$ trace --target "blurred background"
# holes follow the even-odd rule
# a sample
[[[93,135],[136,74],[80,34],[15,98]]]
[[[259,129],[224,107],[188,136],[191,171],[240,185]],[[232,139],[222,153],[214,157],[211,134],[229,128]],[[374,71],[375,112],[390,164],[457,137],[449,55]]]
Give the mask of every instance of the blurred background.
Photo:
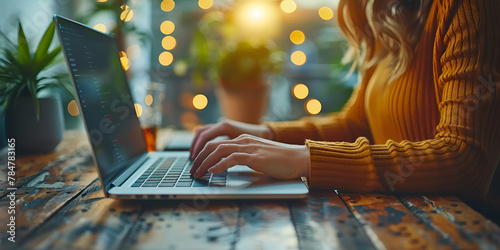
[[[298,119],[304,116],[322,115],[340,110],[350,95],[357,78],[356,74],[346,78],[349,67],[341,64],[341,58],[347,46],[334,21],[335,0],[270,0],[266,1],[212,0],[92,0],[21,0],[0,2],[0,30],[16,41],[18,20],[22,23],[29,41],[38,42],[54,13],[76,20],[102,32],[114,35],[117,39],[122,65],[128,76],[138,116],[159,97],[161,101],[161,126],[189,130],[198,125],[217,122],[224,116],[229,116],[223,108],[219,89],[224,87],[226,94],[242,87],[244,92],[251,92],[259,86],[267,87],[261,121],[278,121]],[[66,129],[82,128],[77,105],[69,94],[60,90],[62,104],[64,109]],[[147,91],[153,87],[162,93],[153,96]],[[65,65],[61,63],[60,68],[66,69]],[[236,113],[248,113],[244,110]]]

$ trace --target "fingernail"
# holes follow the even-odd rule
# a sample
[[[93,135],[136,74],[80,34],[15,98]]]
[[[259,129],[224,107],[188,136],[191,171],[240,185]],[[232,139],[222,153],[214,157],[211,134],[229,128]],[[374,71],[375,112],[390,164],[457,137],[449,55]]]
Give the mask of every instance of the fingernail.
[[[212,167],[208,169],[208,172],[213,174],[215,172],[215,168],[213,167]]]
[[[193,174],[196,178],[199,178],[200,177],[200,173],[198,171]]]

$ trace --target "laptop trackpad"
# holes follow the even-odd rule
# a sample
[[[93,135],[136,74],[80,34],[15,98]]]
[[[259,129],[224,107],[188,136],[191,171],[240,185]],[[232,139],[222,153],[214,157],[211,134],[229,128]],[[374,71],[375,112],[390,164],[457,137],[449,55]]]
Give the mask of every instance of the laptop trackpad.
[[[228,172],[228,180],[226,185],[227,187],[240,188],[251,187],[265,185],[273,183],[282,181],[255,171],[248,167],[243,165],[237,165],[227,170]]]

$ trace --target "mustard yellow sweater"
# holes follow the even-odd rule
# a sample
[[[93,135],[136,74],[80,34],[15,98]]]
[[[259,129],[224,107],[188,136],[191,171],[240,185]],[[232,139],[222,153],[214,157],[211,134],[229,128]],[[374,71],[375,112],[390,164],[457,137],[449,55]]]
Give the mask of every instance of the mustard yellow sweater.
[[[500,0],[436,0],[432,5],[424,30],[415,51],[414,61],[405,74],[391,84],[387,84],[391,71],[384,61],[367,71],[356,90],[342,112],[319,118],[305,118],[298,121],[273,123],[269,124],[279,142],[306,144],[310,150],[310,188],[331,189],[359,192],[381,191],[468,194],[485,196],[500,159]]]

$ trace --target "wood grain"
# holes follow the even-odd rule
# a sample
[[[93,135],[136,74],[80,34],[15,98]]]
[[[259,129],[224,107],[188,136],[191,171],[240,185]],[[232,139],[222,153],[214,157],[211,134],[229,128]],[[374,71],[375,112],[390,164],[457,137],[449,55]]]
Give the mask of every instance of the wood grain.
[[[443,234],[441,231],[428,227],[409,210],[393,195],[371,194],[347,194],[343,193],[341,196],[358,220],[364,225],[364,229],[374,244],[377,248],[398,249],[418,248],[421,249],[454,248],[453,244],[443,238]]]
[[[472,241],[476,241],[482,249],[500,249],[500,227],[490,220],[484,217],[466,204],[457,197],[449,196],[424,196],[423,199],[433,207],[437,214],[441,214],[447,217],[457,227],[463,238]]]
[[[75,131],[66,131],[64,134],[63,140],[54,152],[48,154],[26,155],[16,155],[15,165],[16,164],[16,187],[18,188],[29,182],[33,179],[43,170],[49,169],[56,165],[60,164],[68,159],[73,157],[76,155],[80,155],[89,154],[90,146],[84,131],[77,130]],[[0,197],[7,195],[7,187],[9,187],[7,180],[7,154],[4,150],[0,155]]]
[[[119,249],[119,245],[123,242],[139,215],[141,208],[140,204],[105,198],[102,191],[100,183],[96,180],[79,195],[52,218],[28,237],[30,239],[22,246],[29,249]]]
[[[441,233],[442,240],[454,248],[476,249],[480,247],[479,243],[471,233],[456,225],[443,210],[432,205],[432,201],[422,196],[397,196],[402,202],[420,221],[423,224],[428,228]]]
[[[235,249],[270,249],[274,250],[289,249],[298,249],[299,246],[294,226],[292,222],[289,207],[289,202],[283,200],[263,201],[247,201],[242,203],[241,207],[239,229],[239,237],[235,245]]]
[[[375,248],[368,237],[363,230],[360,224],[350,213],[336,193],[332,192],[312,192],[306,200],[298,200],[291,203],[290,207],[292,218],[297,234],[300,249],[370,249]]]
[[[43,223],[60,209],[68,202],[97,178],[96,170],[89,154],[82,156],[76,156],[67,160],[48,169],[43,170],[34,178],[16,191],[16,216],[17,238],[21,239]],[[0,221],[6,221],[6,213],[0,213]],[[0,199],[2,205],[7,203],[8,197],[6,196]],[[0,231],[7,231],[3,222],[0,226]],[[5,239],[3,234],[1,239],[2,243]]]
[[[233,202],[215,201],[209,201],[199,197],[191,200],[179,201],[145,201],[141,202],[142,206],[144,210],[139,219],[132,229],[125,242],[124,241],[120,249],[157,249],[161,246],[162,249],[198,249],[202,246],[207,249],[230,249],[233,244],[237,233],[238,215],[239,210],[237,204]]]

